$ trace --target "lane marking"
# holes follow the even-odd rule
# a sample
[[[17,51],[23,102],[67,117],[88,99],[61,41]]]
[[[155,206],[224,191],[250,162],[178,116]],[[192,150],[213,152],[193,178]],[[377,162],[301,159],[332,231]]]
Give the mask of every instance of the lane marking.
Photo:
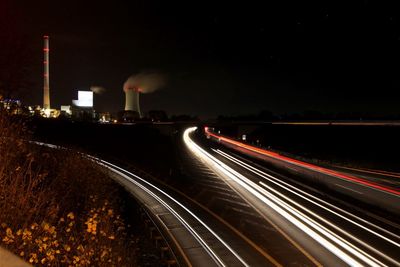
[[[338,168],[352,170],[360,172],[376,174],[383,176],[391,177],[400,178],[400,174],[398,173],[385,171],[381,170],[363,169],[348,167],[336,165],[333,166]]]
[[[362,195],[363,193],[353,189],[347,187],[336,183],[334,184],[337,186],[348,190],[359,194]]]

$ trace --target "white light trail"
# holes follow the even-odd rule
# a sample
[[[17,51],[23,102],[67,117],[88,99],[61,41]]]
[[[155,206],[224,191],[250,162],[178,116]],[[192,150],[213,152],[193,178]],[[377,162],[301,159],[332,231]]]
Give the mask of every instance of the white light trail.
[[[129,173],[128,171],[122,169],[115,165],[105,161],[101,160],[99,164],[109,169],[123,177],[142,189],[143,190],[154,198],[174,215],[184,226],[200,243],[217,263],[220,266],[227,266],[223,262],[201,237],[186,221],[185,219],[180,216],[178,212],[177,212],[169,205],[154,193],[150,190],[141,184],[125,174],[114,168],[117,168]],[[148,183],[150,185],[154,188],[168,196],[168,195],[158,188]],[[142,178],[136,177],[143,181]]]
[[[352,214],[340,208],[335,206],[330,203],[316,197],[277,178],[254,167],[218,149],[218,150],[212,149],[217,153],[231,161],[256,174],[264,179],[269,181],[280,187],[321,208],[351,223],[371,233],[400,248],[400,243],[393,240],[355,221],[356,220],[360,221],[393,237],[398,240],[400,240],[399,236],[381,227],[363,219]],[[343,213],[349,217],[347,217],[327,207],[328,206]],[[263,185],[265,183],[261,182],[259,183]],[[353,220],[349,218],[350,216]]]
[[[262,188],[211,155],[191,140],[189,134],[195,131],[196,127],[185,129],[184,136],[184,141],[191,151],[197,155],[209,166],[221,172],[236,182],[248,191],[304,232],[346,263],[352,266],[363,266],[363,264],[367,264],[371,266],[384,266],[384,264],[375,259],[371,256],[357,248],[356,249],[346,241],[326,229],[312,219],[288,204],[283,200]]]
[[[200,243],[210,255],[216,262],[220,266],[227,266],[222,260],[204,240],[190,224],[176,211],[169,205],[148,188],[140,183],[141,182],[165,196],[179,206],[189,214],[204,227],[218,240],[245,266],[248,267],[250,266],[242,257],[225,242],[222,238],[197,216],[185,206],[179,202],[167,193],[144,179],[116,165],[101,159],[86,154],[82,154],[86,157],[96,162],[96,163],[109,169],[123,177],[130,182],[134,184],[156,199],[157,201],[170,211],[184,226]],[[65,149],[62,147],[50,144],[39,142],[32,142],[38,145],[46,146],[55,149]],[[139,180],[140,182],[136,181]]]
[[[199,222],[202,225],[216,238],[245,266],[249,266],[240,255],[229,246],[222,238],[197,216],[186,207],[168,194],[159,188],[140,177],[111,163],[104,161],[104,160],[93,158],[102,163],[109,168],[111,166],[116,169],[123,171],[118,173],[126,179],[134,183],[142,188],[144,186],[139,183],[130,177],[121,172],[124,172],[134,177],[162,194],[171,200],[183,209]],[[206,243],[196,232],[189,224],[185,222],[185,223],[198,237],[207,248],[208,251],[214,255],[218,260],[222,266],[226,266],[222,261],[215,253]],[[178,214],[175,211],[173,212]],[[118,170],[113,170],[116,171]]]

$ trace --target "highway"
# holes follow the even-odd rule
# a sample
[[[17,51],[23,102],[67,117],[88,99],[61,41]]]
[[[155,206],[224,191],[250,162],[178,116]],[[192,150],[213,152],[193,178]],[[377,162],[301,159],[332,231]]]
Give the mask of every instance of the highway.
[[[353,176],[359,177],[363,179],[371,181],[375,183],[383,185],[387,187],[395,189],[400,190],[400,173],[390,172],[381,170],[369,169],[360,169],[360,168],[340,166],[335,165],[333,166],[329,166],[331,169],[339,172]]]
[[[312,164],[282,155],[278,153],[266,150],[256,147],[213,133],[206,127],[205,131],[207,135],[230,147],[242,153],[262,160],[281,170],[288,170],[293,174],[306,178],[309,182],[318,183],[331,189],[336,192],[342,193],[358,200],[378,207],[381,209],[400,215],[400,203],[399,199],[400,193],[399,189],[391,187],[366,179],[361,178],[360,176],[350,175],[327,168]]]
[[[172,190],[168,190],[168,186],[160,184],[156,181],[152,181],[149,177],[144,178],[130,171],[110,162],[86,154],[82,154],[86,157],[98,165],[114,180],[126,188],[126,190],[131,193],[138,202],[146,208],[157,228],[162,235],[162,239],[167,242],[176,261],[179,266],[217,266],[221,267],[230,266],[277,266],[269,262],[266,263],[258,254],[244,244],[244,241],[232,234],[232,231],[213,219],[213,216],[199,206],[193,205]],[[48,147],[52,149],[65,149],[67,148],[41,142],[31,142],[35,144]]]
[[[185,130],[183,137],[177,134],[176,139],[181,143],[174,152],[181,162],[179,173],[164,178],[144,176],[125,165],[96,158],[91,158],[107,170],[111,177],[125,187],[154,217],[165,239],[169,243],[180,266],[380,266],[399,266],[400,234],[398,217],[392,216],[387,219],[378,214],[347,202],[329,191],[302,180],[305,176],[297,171],[289,174],[269,167],[260,161],[265,155],[254,156],[243,147],[232,149],[232,144],[229,145],[205,139],[203,133],[192,128]],[[395,194],[373,188],[374,191],[399,197]],[[283,167],[294,168],[286,161]],[[61,147],[46,145],[55,148]]]
[[[98,164],[116,181],[122,185],[152,214],[163,233],[164,240],[169,243],[179,266],[304,266],[321,265],[306,253],[300,250],[285,236],[279,232],[251,207],[215,173],[192,155],[188,149],[182,147],[182,156],[186,158],[186,170],[194,171],[195,175],[184,176],[184,180],[191,178],[193,180],[183,181],[175,178],[171,181],[164,182],[157,178],[147,175],[131,167],[129,163],[116,161],[111,162],[85,154],[84,155]],[[38,142],[33,143],[54,149],[66,149],[59,146]]]
[[[164,227],[170,237],[167,241],[174,244],[177,249],[176,257],[180,266],[251,266],[229,243],[221,237],[221,233],[215,230],[197,215],[199,212],[192,209],[181,201],[159,186],[129,171],[109,162],[91,157],[96,163],[108,169],[111,177],[122,185],[137,198],[140,203],[144,204],[147,208],[157,219],[162,227]]]
[[[156,181],[149,177],[143,178],[129,171],[109,162],[97,158],[93,158],[97,163],[111,171],[109,174],[113,179],[121,184],[158,219],[172,237],[166,241],[173,242],[178,249],[177,254],[183,255],[183,260],[178,261],[180,266],[277,266],[298,265],[285,263],[295,262],[308,265],[317,265],[303,255],[299,256],[302,252],[296,252],[284,237],[279,239],[271,234],[268,238],[275,242],[273,246],[282,250],[281,254],[282,258],[276,257],[253,241],[219,215],[193,198],[186,192],[181,191],[161,181]],[[208,171],[210,179],[219,178]],[[239,218],[235,217],[235,222],[242,222]],[[283,260],[288,255],[293,257]],[[233,197],[234,191],[229,195]],[[250,230],[255,234],[254,228]],[[264,226],[266,222],[260,222]]]
[[[332,188],[326,191],[316,182],[313,188],[312,182],[322,180],[318,175],[329,175],[330,179],[323,182],[335,184],[333,188],[342,190],[348,193],[355,187],[353,195],[361,194],[358,199],[370,197],[383,199],[379,205],[384,205],[388,199],[392,210],[396,210],[399,204],[399,195],[396,190],[358,179],[354,180],[352,176],[332,177],[332,173],[325,169],[305,168],[311,166],[302,166],[297,162],[289,162],[285,159],[274,157],[274,163],[278,162],[285,168],[292,169],[291,175],[283,174],[267,168],[258,161],[242,154],[256,154],[256,150],[251,151],[240,145],[234,150],[230,149],[235,145],[232,141],[221,146],[221,137],[216,136],[220,142],[206,142],[194,139],[196,127],[185,130],[184,141],[192,153],[201,161],[221,177],[223,181],[231,186],[249,205],[260,213],[265,220],[265,223],[278,225],[283,234],[288,236],[298,249],[304,252],[315,265],[340,266],[344,265],[357,266],[400,266],[400,229],[398,220],[392,221],[382,218],[381,214],[374,214],[372,210],[367,210],[347,202],[348,198],[340,199],[341,193],[332,195]],[[306,182],[302,182],[302,177],[309,175],[311,171],[314,177]],[[301,167],[305,169],[300,175],[297,168]]]

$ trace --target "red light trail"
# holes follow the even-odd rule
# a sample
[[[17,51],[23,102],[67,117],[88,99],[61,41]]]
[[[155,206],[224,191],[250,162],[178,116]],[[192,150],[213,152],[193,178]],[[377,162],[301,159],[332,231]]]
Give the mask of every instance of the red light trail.
[[[344,174],[312,164],[298,160],[284,156],[280,155],[280,154],[263,149],[259,148],[239,142],[223,136],[212,133],[209,131],[208,127],[204,127],[205,133],[218,139],[221,141],[232,144],[234,145],[251,151],[289,163],[307,168],[316,171],[332,176],[357,183],[399,196],[400,196],[400,192],[392,188],[386,187],[376,183],[372,182],[356,177]]]

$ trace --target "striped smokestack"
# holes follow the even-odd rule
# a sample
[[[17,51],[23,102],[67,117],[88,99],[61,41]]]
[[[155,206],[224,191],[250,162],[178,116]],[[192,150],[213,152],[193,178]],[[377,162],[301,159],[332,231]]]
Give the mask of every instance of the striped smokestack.
[[[50,109],[50,101],[49,82],[49,36],[46,35],[42,38],[44,38],[44,46],[43,50],[44,54],[44,62],[43,60],[44,66],[44,74],[43,103],[43,108],[46,109]]]

